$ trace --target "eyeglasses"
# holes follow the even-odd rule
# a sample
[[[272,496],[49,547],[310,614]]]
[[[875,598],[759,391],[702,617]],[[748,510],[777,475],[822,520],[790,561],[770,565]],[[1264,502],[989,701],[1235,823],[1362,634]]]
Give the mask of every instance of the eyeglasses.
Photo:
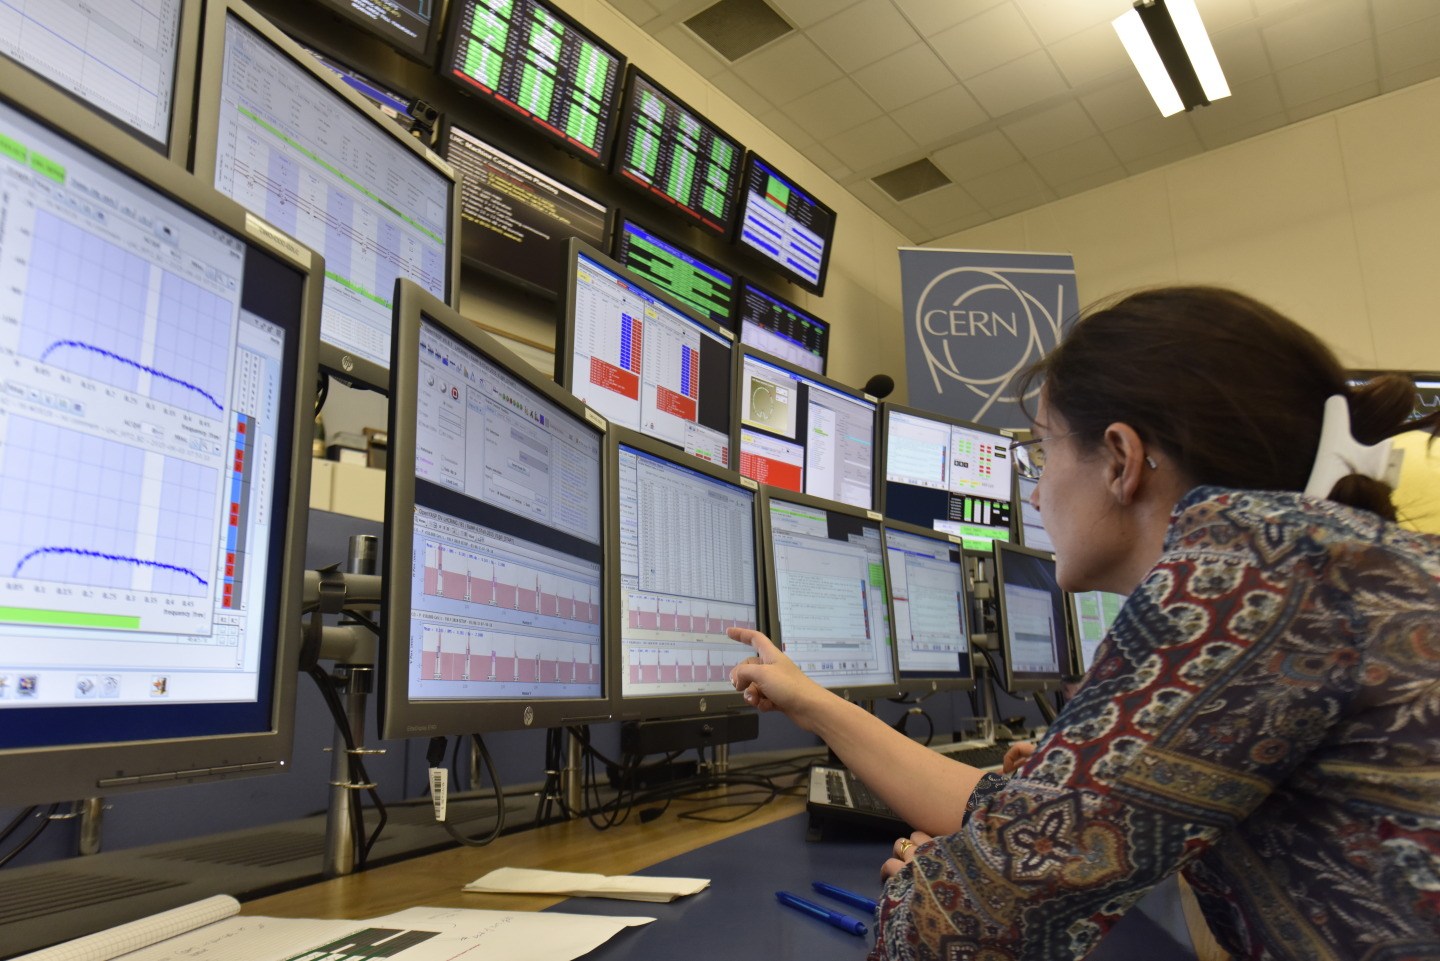
[[[1043,473],[1045,462],[1045,452],[1042,437],[1011,444],[1012,463],[1021,477],[1037,482]]]

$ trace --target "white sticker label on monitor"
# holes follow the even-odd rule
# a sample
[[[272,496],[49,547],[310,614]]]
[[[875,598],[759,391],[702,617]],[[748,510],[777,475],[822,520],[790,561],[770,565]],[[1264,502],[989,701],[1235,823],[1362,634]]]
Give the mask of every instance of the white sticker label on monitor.
[[[448,794],[448,768],[429,768],[430,787],[435,819],[438,822],[444,822],[446,817],[446,809]]]
[[[594,426],[603,431],[608,430],[608,422],[603,416],[586,407],[585,414],[586,419]]]
[[[248,211],[245,212],[245,223],[247,232],[278,252],[286,256],[308,270],[312,264],[312,255],[310,250]]]
[[[741,476],[740,481],[743,487],[753,490],[758,490],[758,483],[754,480],[750,478]]]
[[[882,521],[882,514],[872,510],[867,510],[866,513],[867,518],[873,521]]]

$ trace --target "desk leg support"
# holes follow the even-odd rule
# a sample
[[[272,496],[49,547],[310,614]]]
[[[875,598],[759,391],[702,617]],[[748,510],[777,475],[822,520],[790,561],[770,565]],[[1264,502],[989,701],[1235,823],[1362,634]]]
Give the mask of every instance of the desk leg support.
[[[579,739],[567,733],[567,745],[565,765],[562,775],[562,793],[567,811],[572,818],[579,816],[584,804],[583,785],[583,750]]]

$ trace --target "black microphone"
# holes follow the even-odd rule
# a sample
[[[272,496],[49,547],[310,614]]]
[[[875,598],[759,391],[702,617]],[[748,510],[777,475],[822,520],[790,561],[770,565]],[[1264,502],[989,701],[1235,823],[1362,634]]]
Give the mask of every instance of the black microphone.
[[[864,392],[882,400],[894,390],[895,382],[889,375],[879,373],[872,376],[862,388]]]

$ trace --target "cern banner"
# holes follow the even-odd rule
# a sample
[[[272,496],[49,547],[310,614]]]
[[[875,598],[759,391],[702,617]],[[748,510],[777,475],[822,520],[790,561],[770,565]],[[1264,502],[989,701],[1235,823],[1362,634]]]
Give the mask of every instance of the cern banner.
[[[905,314],[908,405],[996,427],[1026,427],[1029,423],[1018,405],[1014,382],[1021,372],[1055,346],[1077,315],[1077,289],[1073,258],[1070,254],[900,248],[902,303]],[[1027,399],[1033,414],[1035,387]]]

